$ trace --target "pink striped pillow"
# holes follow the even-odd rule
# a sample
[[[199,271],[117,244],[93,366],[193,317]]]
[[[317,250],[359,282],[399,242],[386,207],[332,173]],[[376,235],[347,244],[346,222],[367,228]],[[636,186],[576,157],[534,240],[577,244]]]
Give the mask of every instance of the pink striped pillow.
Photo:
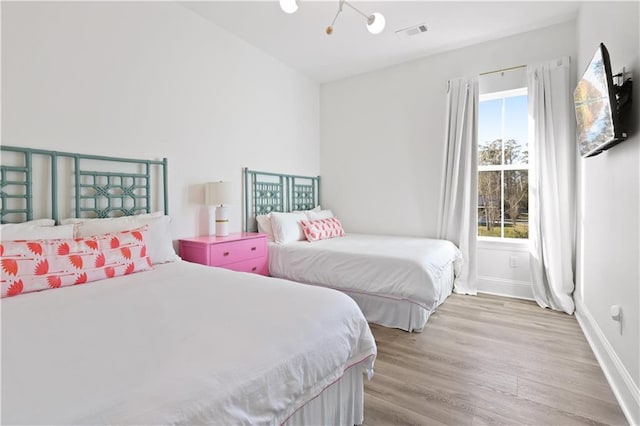
[[[147,249],[144,240],[147,229],[146,226],[139,229],[84,238],[29,241],[25,240],[5,241],[0,245],[0,286],[2,298],[19,294],[79,284],[120,276],[151,269],[151,262],[146,253]]]
[[[311,242],[326,239],[344,236],[345,234],[341,223],[337,218],[333,217],[331,218],[312,220],[304,220],[300,221],[302,228],[307,240]]]

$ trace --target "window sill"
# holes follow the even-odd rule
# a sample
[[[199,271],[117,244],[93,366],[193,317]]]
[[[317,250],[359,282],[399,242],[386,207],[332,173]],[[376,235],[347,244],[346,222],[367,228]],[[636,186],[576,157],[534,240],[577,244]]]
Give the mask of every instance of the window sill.
[[[478,237],[477,244],[477,248],[482,249],[504,250],[509,251],[521,251],[525,252],[528,251],[529,245],[529,239],[492,238],[494,237]]]

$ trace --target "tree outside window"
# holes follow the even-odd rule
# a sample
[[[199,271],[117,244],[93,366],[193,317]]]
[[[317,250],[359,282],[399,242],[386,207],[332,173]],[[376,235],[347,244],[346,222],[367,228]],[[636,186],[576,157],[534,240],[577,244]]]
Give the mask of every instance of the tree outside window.
[[[519,89],[488,94],[480,96],[478,139],[478,235],[488,237],[528,239],[528,183],[527,98],[526,88]]]

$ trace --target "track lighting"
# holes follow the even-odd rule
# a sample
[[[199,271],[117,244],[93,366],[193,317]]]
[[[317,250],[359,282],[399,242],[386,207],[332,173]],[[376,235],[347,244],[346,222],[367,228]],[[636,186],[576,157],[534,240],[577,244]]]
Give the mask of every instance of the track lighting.
[[[333,32],[333,27],[339,15],[342,11],[345,4],[361,15],[366,19],[368,31],[373,34],[378,34],[384,30],[385,24],[385,19],[383,15],[377,12],[370,15],[367,15],[345,0],[339,0],[339,5],[338,10],[331,24],[327,27],[325,31],[327,35],[331,35]],[[279,0],[280,6],[283,11],[290,14],[295,12],[298,8],[297,0]]]

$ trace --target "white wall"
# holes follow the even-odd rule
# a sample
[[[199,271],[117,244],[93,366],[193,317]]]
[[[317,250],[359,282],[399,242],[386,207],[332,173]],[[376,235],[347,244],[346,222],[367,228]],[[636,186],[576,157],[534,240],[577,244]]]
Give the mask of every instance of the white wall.
[[[72,2],[14,3],[2,2],[2,144],[66,151],[139,158],[168,158],[170,211],[175,238],[208,234],[201,183],[214,180],[231,180],[235,189],[231,221],[231,230],[241,230],[241,167],[246,166],[254,169],[316,175],[319,171],[319,88],[317,84],[259,50],[174,2]]]
[[[615,74],[624,67],[633,72],[634,85],[633,114],[634,120],[629,139],[608,151],[592,158],[578,160],[580,193],[578,220],[577,288],[576,293],[577,315],[631,423],[640,425],[640,315],[640,230],[639,226],[640,208],[640,138],[638,117],[640,116],[639,3],[586,2],[582,5],[577,23],[578,47],[578,76],[582,74],[600,42],[604,43],[610,54],[612,69]],[[610,318],[609,309],[614,304],[621,305],[623,314],[622,329]]]
[[[442,181],[444,146],[444,128],[447,80],[455,77],[477,75],[483,72],[542,61],[564,56],[575,57],[575,23],[570,22],[429,57],[358,76],[326,84],[321,87],[321,144],[320,155],[323,205],[333,209],[349,231],[360,232],[435,236]],[[480,263],[481,290],[531,297],[528,261],[520,248],[507,248],[498,257],[494,252],[479,251],[489,262]],[[517,268],[510,268],[506,263],[512,255],[519,260]]]

